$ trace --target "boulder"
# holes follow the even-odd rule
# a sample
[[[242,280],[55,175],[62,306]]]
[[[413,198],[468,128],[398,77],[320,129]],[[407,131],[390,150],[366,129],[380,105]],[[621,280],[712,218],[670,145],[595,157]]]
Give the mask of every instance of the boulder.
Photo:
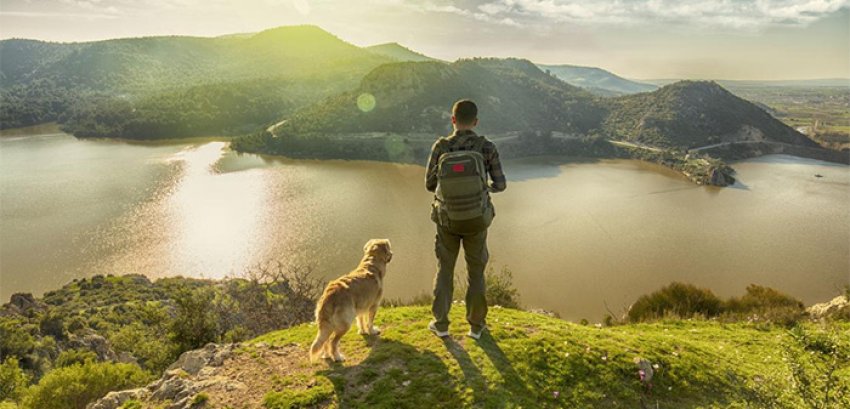
[[[130,400],[145,400],[149,394],[148,390],[144,388],[134,389],[114,392],[110,392],[104,397],[93,403],[87,405],[86,409],[118,409],[126,402]]]
[[[835,297],[835,298],[828,302],[813,305],[807,309],[808,314],[814,319],[822,319],[826,318],[828,319],[841,317],[850,318],[850,299],[846,296],[842,296]]]

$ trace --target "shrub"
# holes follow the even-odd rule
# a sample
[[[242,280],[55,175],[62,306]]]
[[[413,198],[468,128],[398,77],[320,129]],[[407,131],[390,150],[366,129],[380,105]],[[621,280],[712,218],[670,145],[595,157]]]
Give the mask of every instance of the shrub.
[[[512,277],[512,272],[506,265],[498,272],[491,267],[485,271],[486,293],[486,299],[489,306],[497,305],[507,308],[521,309],[518,289],[513,286]],[[454,298],[464,300],[468,285],[466,281],[460,279],[460,276],[456,276]]]
[[[191,401],[191,405],[193,408],[196,407],[200,407],[206,404],[209,400],[209,396],[205,393],[201,392],[194,396]]]
[[[70,350],[62,351],[54,362],[54,367],[67,367],[76,364],[84,364],[87,362],[93,362],[97,361],[97,356],[94,352],[86,350],[79,350],[74,349]]]
[[[690,318],[696,316],[713,317],[722,312],[723,303],[714,293],[707,289],[699,288],[689,284],[674,282],[648,295],[641,296],[630,308],[628,312],[628,318],[630,322],[639,322],[671,316],[682,318]]]
[[[218,334],[216,317],[211,307],[214,297],[214,292],[206,288],[192,290],[182,290],[177,293],[174,299],[176,306],[176,315],[171,325],[170,331],[172,340],[178,345],[181,351],[195,349],[216,340]]]
[[[433,296],[428,293],[423,292],[409,299],[395,298],[387,299],[383,299],[382,305],[388,307],[413,306],[427,306],[431,305],[433,300]]]
[[[142,367],[154,373],[160,373],[179,357],[177,346],[158,326],[148,326],[138,321],[129,325],[124,326],[109,335],[109,340],[115,350],[121,352],[127,352],[136,357]]]
[[[18,401],[22,395],[29,383],[29,378],[20,367],[18,360],[14,357],[8,357],[0,365],[0,402],[7,400],[14,401]]]
[[[143,407],[141,402],[135,399],[131,399],[126,401],[121,405],[119,409],[142,409]]]
[[[745,295],[739,298],[734,297],[729,299],[725,304],[726,313],[737,318],[745,317],[751,320],[759,320],[787,324],[794,323],[802,317],[805,311],[804,304],[799,300],[771,288],[751,284],[746,289]]]
[[[43,409],[84,409],[87,404],[100,398],[110,391],[138,387],[150,381],[150,375],[134,364],[110,363],[98,363],[89,361],[83,364],[76,364],[48,372],[37,384],[31,388],[24,402],[27,407]]]

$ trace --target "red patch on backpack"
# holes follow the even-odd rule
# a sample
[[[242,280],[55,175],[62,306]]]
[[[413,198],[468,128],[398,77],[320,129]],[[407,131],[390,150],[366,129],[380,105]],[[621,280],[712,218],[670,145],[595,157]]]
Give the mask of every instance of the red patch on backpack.
[[[452,171],[456,173],[460,173],[465,171],[463,170],[465,169],[464,164],[454,164],[452,167]]]

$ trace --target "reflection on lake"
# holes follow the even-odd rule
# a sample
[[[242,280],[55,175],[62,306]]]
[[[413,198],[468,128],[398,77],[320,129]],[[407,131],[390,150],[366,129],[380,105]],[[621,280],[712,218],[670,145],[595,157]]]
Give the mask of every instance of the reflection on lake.
[[[7,299],[14,291],[40,292],[58,287],[73,278],[100,273],[143,273],[153,277],[176,275],[215,277],[236,274],[255,264],[272,260],[315,265],[317,273],[332,278],[356,266],[364,242],[371,237],[390,237],[396,253],[386,283],[388,297],[409,297],[430,290],[434,267],[433,244],[434,228],[428,217],[430,194],[423,189],[423,167],[375,162],[293,160],[234,154],[221,141],[162,145],[80,140],[55,132],[31,136],[0,137],[0,298]],[[628,160],[584,160],[573,158],[537,158],[506,162],[509,190],[494,197],[497,215],[489,237],[493,266],[509,266],[526,305],[559,311],[565,318],[601,319],[607,305],[617,312],[640,295],[677,279],[709,287],[724,296],[739,294],[752,282],[787,291],[809,303],[829,299],[850,281],[850,167],[781,155],[772,155],[735,164],[740,182],[729,189],[698,187],[665,168]]]

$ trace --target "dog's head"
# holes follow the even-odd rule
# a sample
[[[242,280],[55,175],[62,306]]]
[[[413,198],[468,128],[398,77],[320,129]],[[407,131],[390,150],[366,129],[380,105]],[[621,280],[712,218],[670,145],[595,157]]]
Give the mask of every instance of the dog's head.
[[[381,259],[388,263],[391,261],[393,255],[391,250],[390,243],[389,239],[370,239],[364,247],[364,253]]]

